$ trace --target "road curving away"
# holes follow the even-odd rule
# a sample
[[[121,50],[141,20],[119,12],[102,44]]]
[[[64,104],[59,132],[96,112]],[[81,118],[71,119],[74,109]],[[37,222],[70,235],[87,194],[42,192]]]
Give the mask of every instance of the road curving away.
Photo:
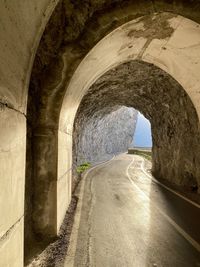
[[[123,154],[110,161],[94,168],[85,176],[82,182],[79,201],[75,218],[75,222],[72,233],[70,245],[65,263],[65,267],[130,267],[144,267],[149,266],[168,267],[191,267],[200,266],[200,233],[199,229],[200,221],[200,207],[182,197],[177,193],[169,190],[152,178],[149,171],[150,167],[150,163],[139,156],[133,155]]]

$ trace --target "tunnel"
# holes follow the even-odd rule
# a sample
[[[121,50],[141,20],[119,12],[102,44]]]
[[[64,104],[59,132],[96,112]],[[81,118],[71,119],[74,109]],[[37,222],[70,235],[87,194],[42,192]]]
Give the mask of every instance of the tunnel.
[[[25,230],[25,240],[31,245],[34,239],[47,243],[54,239],[64,218],[66,207],[70,202],[72,191],[76,183],[76,178],[72,171],[76,163],[72,161],[76,156],[77,141],[80,135],[88,121],[98,121],[98,117],[102,117],[121,106],[131,107],[142,112],[151,123],[152,129],[153,145],[152,172],[155,177],[185,188],[198,187],[199,181],[199,171],[198,167],[199,157],[199,143],[198,94],[194,95],[198,78],[196,73],[198,61],[195,46],[199,30],[198,25],[193,22],[175,14],[165,12],[156,14],[143,16],[124,24],[107,35],[86,55],[78,66],[79,59],[85,54],[83,47],[89,44],[80,42],[81,47],[67,47],[54,62],[53,69],[43,69],[42,75],[38,74],[42,60],[49,60],[45,54],[48,50],[50,34],[54,35],[53,29],[54,20],[50,21],[50,30],[44,35],[37,54],[33,68],[28,103],[28,143],[32,149],[27,154],[27,167],[27,177],[26,204],[28,208],[26,218],[30,222]],[[184,44],[180,36],[188,34],[188,29],[194,29],[189,43]],[[71,78],[73,63],[78,67]],[[188,46],[193,48],[194,57],[188,50]],[[38,95],[40,90],[41,97],[38,102]],[[28,181],[33,184],[28,186]]]
[[[186,188],[198,187],[199,179],[199,172],[198,167],[199,157],[198,152],[199,144],[198,94],[194,95],[198,81],[196,72],[198,63],[196,45],[199,28],[197,24],[178,15],[166,12],[140,17],[127,23],[113,31],[100,41],[85,57],[79,65],[66,86],[67,80],[70,76],[71,60],[75,61],[75,66],[80,56],[80,47],[66,49],[50,73],[44,69],[42,76],[37,73],[43,58],[47,58],[40,49],[48,47],[49,32],[43,37],[33,69],[30,90],[28,109],[28,116],[31,126],[29,132],[33,159],[27,161],[27,167],[32,161],[32,178],[27,178],[37,185],[30,188],[34,192],[27,191],[29,201],[27,217],[32,223],[32,229],[25,231],[28,235],[32,232],[42,240],[54,238],[64,217],[66,208],[64,203],[69,203],[71,196],[71,188],[75,187],[76,177],[72,178],[73,166],[77,164],[73,160],[76,156],[77,140],[88,121],[94,121],[121,106],[132,107],[141,112],[150,120],[152,126],[153,146],[153,160],[152,173],[158,178]],[[188,29],[193,29],[189,44],[179,37],[188,34]],[[68,69],[67,76],[59,75],[60,70],[65,71]],[[42,95],[38,103],[38,90],[42,89]],[[187,47],[192,47],[193,55]],[[59,112],[59,100],[62,105]],[[49,101],[48,110],[45,102]],[[32,193],[32,202],[29,200]],[[65,87],[67,91],[63,96]],[[68,57],[70,52],[72,57]],[[58,146],[58,156],[56,150]]]
[[[200,1],[168,0],[142,1],[126,0],[93,1],[45,0],[28,2],[22,0],[18,1],[3,1],[0,5],[1,22],[0,31],[0,95],[1,127],[0,133],[1,141],[0,160],[1,164],[0,177],[1,196],[0,201],[1,222],[0,227],[0,266],[11,266],[22,267],[37,253],[38,245],[41,250],[58,238],[59,232],[73,196],[72,192],[77,182],[74,171],[80,152],[80,146],[90,154],[88,142],[82,143],[81,134],[95,128],[98,122],[122,108],[139,110],[151,123],[153,147],[152,148],[152,173],[157,179],[187,191],[194,187],[198,190],[192,193],[198,197],[200,188],[199,154],[200,138],[199,132],[200,100],[199,80],[200,74]],[[96,142],[91,138],[87,141]]]
[[[74,134],[77,138],[74,138],[74,147],[76,147],[76,142],[80,139],[76,136],[80,135],[88,121],[93,120],[93,124],[98,120],[98,116],[105,116],[105,113],[119,106],[125,106],[134,108],[140,111],[150,120],[152,127],[153,148],[152,161],[153,166],[152,171],[155,177],[168,180],[179,185],[191,187],[200,183],[198,179],[199,175],[197,166],[199,161],[199,123],[195,109],[190,99],[181,86],[170,76],[165,72],[151,64],[142,62],[138,60],[124,63],[102,75],[90,88],[82,100],[76,115]],[[90,144],[84,148],[89,149]]]

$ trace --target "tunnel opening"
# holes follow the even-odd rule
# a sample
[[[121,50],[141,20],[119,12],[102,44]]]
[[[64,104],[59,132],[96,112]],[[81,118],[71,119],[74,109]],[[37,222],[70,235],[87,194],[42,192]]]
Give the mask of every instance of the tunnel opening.
[[[78,177],[77,171],[82,164],[89,163],[90,166],[98,164],[108,160],[121,153],[125,153],[131,145],[133,138],[137,121],[137,115],[138,113],[135,109],[128,107],[116,105],[117,106],[103,108],[95,112],[91,116],[87,114],[89,116],[78,116],[74,123],[73,150],[73,177],[75,180],[73,184],[73,189],[76,185]]]
[[[132,108],[128,108],[123,106],[114,106],[112,109],[107,108],[94,113],[92,117],[86,120],[76,121],[75,125],[74,127],[78,128],[79,124],[84,125],[81,132],[78,136],[74,136],[74,140],[76,140],[74,150],[77,151],[75,160],[77,165],[81,164],[86,161],[90,161],[93,165],[94,164],[107,160],[113,157],[113,155],[119,154],[121,152],[126,152],[131,144],[133,137],[137,121],[137,111]]]
[[[151,126],[149,121],[139,112],[133,108],[122,106],[116,106],[112,107],[108,107],[100,110],[92,114],[91,118],[77,118],[74,125],[74,140],[76,140],[73,144],[73,176],[77,176],[76,170],[82,165],[87,163],[91,166],[106,161],[119,154],[127,152],[132,153],[137,150],[149,151],[149,155],[151,155],[152,145]],[[81,129],[80,133],[76,132]]]
[[[89,167],[108,161],[117,156],[123,153],[127,154],[137,154],[151,161],[152,140],[151,131],[151,123],[143,115],[132,107],[120,106],[114,106],[101,109],[93,113],[91,117],[77,117],[75,121],[74,128],[73,158],[73,176],[74,180],[73,188],[75,188],[82,172]]]
[[[152,172],[155,177],[162,180],[166,180],[172,183],[183,187],[187,190],[191,190],[198,187],[199,179],[200,175],[197,162],[200,160],[198,151],[200,138],[199,125],[199,121],[194,107],[190,99],[181,85],[165,72],[152,64],[136,60],[124,63],[108,71],[94,82],[83,98],[77,112],[74,125],[73,144],[73,158],[75,167],[78,156],[77,155],[80,150],[80,142],[86,151],[92,139],[90,137],[88,143],[82,140],[82,133],[90,131],[89,121],[93,121],[93,126],[98,123],[98,118],[103,116],[111,110],[113,110],[120,106],[124,106],[134,108],[142,112],[151,123],[152,131]]]
[[[151,128],[151,124],[149,120],[145,118],[145,116],[139,112],[137,117],[137,121],[135,130],[130,148],[139,148],[152,150],[152,139]]]

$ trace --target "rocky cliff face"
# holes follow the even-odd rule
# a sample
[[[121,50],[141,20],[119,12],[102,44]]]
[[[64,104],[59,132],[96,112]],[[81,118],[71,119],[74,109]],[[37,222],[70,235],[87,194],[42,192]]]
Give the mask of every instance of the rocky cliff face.
[[[123,152],[127,151],[132,141],[136,125],[137,119],[137,111],[131,108],[117,106],[111,109],[104,109],[89,116],[89,114],[85,114],[81,108],[78,112],[74,130],[77,138],[74,138],[74,165],[76,166],[88,161],[92,163],[95,163],[106,160],[110,158],[114,155]]]

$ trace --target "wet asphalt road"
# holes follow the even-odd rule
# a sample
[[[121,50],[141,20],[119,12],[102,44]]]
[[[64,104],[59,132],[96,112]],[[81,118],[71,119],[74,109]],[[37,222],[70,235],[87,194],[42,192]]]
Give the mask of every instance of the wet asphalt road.
[[[151,164],[139,156],[123,154],[115,158],[111,161],[95,168],[86,176],[83,188],[83,193],[79,213],[80,218],[76,230],[72,235],[68,256],[66,260],[65,267],[143,267],[149,266],[166,267],[193,267],[200,266],[200,208],[187,201],[176,194],[168,190],[151,179],[150,172]]]

